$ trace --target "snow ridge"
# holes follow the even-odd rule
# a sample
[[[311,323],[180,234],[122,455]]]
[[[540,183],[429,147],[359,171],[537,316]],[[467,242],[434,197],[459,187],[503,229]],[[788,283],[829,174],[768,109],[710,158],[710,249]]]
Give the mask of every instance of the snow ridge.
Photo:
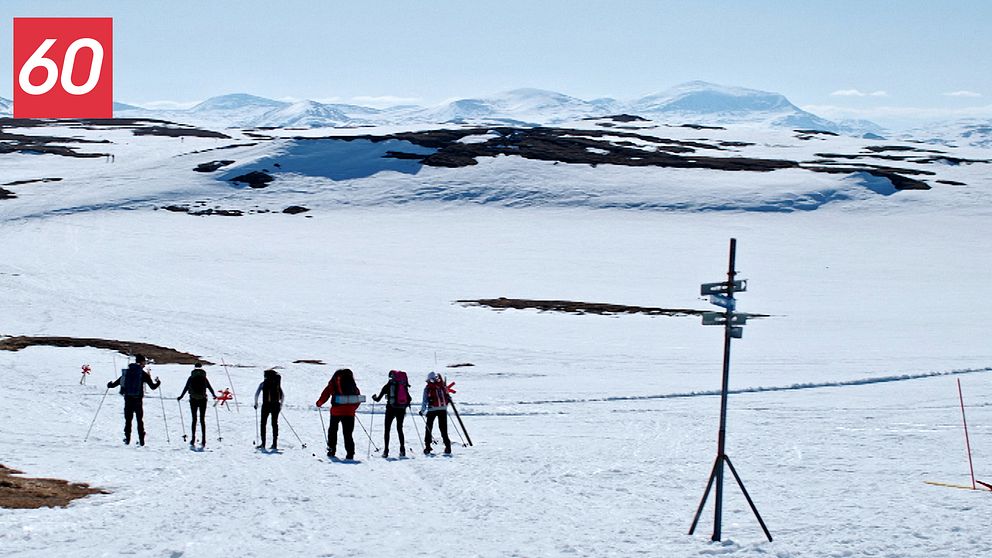
[[[908,374],[857,379],[844,381],[799,383],[782,386],[760,386],[744,388],[729,389],[727,393],[736,394],[793,391],[836,387],[857,386],[914,380],[946,376],[953,376],[986,372],[992,371],[992,367],[941,371],[936,371],[914,374]],[[704,391],[678,392],[666,394],[635,396],[614,396],[602,398],[564,399],[525,401],[516,401],[515,404],[526,405],[563,404],[617,401],[633,401],[701,397],[722,395],[720,390],[708,390]]]

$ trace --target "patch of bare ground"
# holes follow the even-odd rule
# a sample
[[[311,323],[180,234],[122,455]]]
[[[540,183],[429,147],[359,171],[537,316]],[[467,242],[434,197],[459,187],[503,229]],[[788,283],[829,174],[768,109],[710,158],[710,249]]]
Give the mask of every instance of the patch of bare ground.
[[[654,316],[691,316],[702,315],[703,311],[692,309],[633,306],[605,303],[595,303],[576,301],[550,300],[513,299],[501,297],[494,299],[459,300],[455,302],[470,306],[478,306],[487,307],[499,311],[509,309],[534,309],[542,311],[560,312],[578,314],[597,314],[602,315],[625,314],[642,314]]]
[[[214,364],[196,355],[179,351],[175,349],[142,342],[138,342],[91,338],[58,337],[50,336],[33,337],[29,336],[0,337],[0,350],[17,351],[33,346],[71,347],[75,348],[88,347],[100,349],[114,350],[126,355],[140,354],[158,364],[174,364],[191,365],[197,362],[205,364]]]
[[[35,509],[45,507],[65,507],[73,500],[93,494],[109,494],[105,490],[94,488],[82,483],[72,483],[63,480],[46,478],[29,478],[18,476],[22,472],[0,465],[0,508],[17,509]]]

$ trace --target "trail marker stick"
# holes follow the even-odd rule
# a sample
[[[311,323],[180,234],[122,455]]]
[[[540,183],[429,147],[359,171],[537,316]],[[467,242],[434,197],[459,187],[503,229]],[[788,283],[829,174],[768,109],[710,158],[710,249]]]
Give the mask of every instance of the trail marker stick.
[[[976,484],[972,459],[972,454],[970,446],[970,441],[965,413],[965,409],[963,401],[963,395],[960,378],[958,378],[957,381],[958,390],[965,436],[967,453],[972,484],[972,489],[976,489]]]
[[[231,386],[231,390],[235,403],[237,412],[240,413],[240,408],[239,404],[231,377],[228,368],[224,359],[222,357],[222,365],[226,373],[229,380],[229,385]]]

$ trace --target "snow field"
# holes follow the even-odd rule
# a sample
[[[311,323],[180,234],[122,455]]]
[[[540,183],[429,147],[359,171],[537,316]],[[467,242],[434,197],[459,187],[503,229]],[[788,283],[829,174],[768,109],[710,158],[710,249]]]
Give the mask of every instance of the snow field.
[[[324,210],[309,220],[280,215],[203,219],[149,211],[107,212],[0,222],[3,333],[65,335],[145,340],[250,367],[229,369],[243,408],[221,414],[224,442],[217,443],[213,410],[208,410],[208,453],[193,453],[181,446],[176,401],[189,367],[152,365],[163,386],[172,443],[164,442],[161,404],[153,391],[145,401],[148,448],[121,445],[122,401],[109,395],[87,444],[81,443],[114,364],[105,350],[38,348],[0,355],[4,463],[32,474],[87,482],[113,491],[58,510],[0,510],[0,545],[15,556],[136,554],[153,556],[264,555],[662,556],[980,556],[991,550],[981,534],[991,501],[987,494],[926,486],[923,479],[966,483],[967,473],[954,375],[876,384],[732,395],[728,451],[777,541],[766,543],[746,504],[728,478],[723,544],[708,543],[713,508],[708,507],[696,537],[685,536],[713,461],[719,404],[715,396],[664,397],[719,389],[721,330],[699,326],[698,319],[568,315],[460,307],[453,300],[502,296],[703,308],[697,285],[724,277],[728,236],[739,239],[738,268],[750,282],[738,308],[774,316],[751,322],[733,347],[732,388],[779,386],[989,367],[992,356],[982,325],[991,308],[978,289],[988,277],[987,210],[980,206],[940,213],[900,206],[889,210],[839,209],[803,214],[714,214],[422,208]],[[366,459],[367,439],[356,424],[357,464],[320,463],[322,432],[312,404],[336,366],[351,366],[364,394],[378,392],[390,367],[409,370],[416,397],[437,351],[440,364],[473,362],[450,373],[475,448],[455,446],[453,458],[420,456],[412,416],[405,425],[414,460]],[[310,446],[303,452],[285,421],[281,425],[282,456],[252,452],[254,412],[246,406],[266,367],[282,364],[287,418]],[[989,372],[962,373],[978,477],[990,466]],[[216,390],[229,385],[221,367],[207,370]],[[95,369],[89,387],[77,385],[80,365]],[[301,358],[323,358],[328,367],[288,364]],[[615,398],[647,395],[662,397],[630,401]],[[368,403],[359,418],[369,427]]]

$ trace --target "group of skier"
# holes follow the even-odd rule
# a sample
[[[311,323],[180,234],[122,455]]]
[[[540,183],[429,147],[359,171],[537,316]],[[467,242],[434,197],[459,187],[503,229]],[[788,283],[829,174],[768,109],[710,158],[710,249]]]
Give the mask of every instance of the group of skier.
[[[355,451],[353,435],[356,411],[365,400],[350,369],[343,368],[335,371],[315,403],[319,410],[324,404],[330,402],[330,424],[327,431],[327,456],[336,458],[339,429],[344,441],[345,459],[353,460]],[[142,404],[145,384],[154,391],[162,385],[158,377],[153,380],[145,368],[147,361],[143,355],[138,355],[119,378],[107,384],[108,389],[119,386],[125,402],[124,443],[130,445],[133,419],[137,422],[138,445],[145,445],[145,435]],[[390,430],[395,422],[400,457],[407,456],[403,425],[407,411],[412,405],[407,374],[403,371],[391,370],[387,381],[372,399],[376,402],[386,399],[383,457],[390,457]],[[448,434],[447,409],[451,401],[448,387],[440,375],[430,371],[426,379],[419,414],[425,417],[424,454],[433,452],[433,428],[437,422],[446,454],[451,454],[451,442]],[[266,450],[267,425],[271,425],[272,442],[268,449],[278,449],[279,416],[284,400],[284,393],[281,387],[281,376],[273,369],[264,370],[263,379],[255,392],[254,407],[257,411],[261,399],[260,442],[256,449]],[[196,427],[199,422],[201,430],[200,448],[206,445],[206,430],[205,419],[208,390],[214,400],[218,398],[201,364],[197,361],[177,401],[189,394],[189,405],[192,418],[190,447],[196,445]]]

